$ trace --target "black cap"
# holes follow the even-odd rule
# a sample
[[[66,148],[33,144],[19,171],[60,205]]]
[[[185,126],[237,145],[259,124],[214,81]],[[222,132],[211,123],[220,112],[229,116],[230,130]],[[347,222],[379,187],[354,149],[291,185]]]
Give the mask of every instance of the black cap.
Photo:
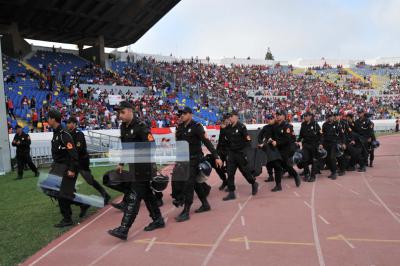
[[[61,123],[61,114],[58,110],[54,109],[51,109],[48,114],[48,117],[54,119],[59,123]]]
[[[234,115],[237,116],[239,115],[238,111],[234,110],[229,114],[232,116]]]
[[[127,101],[122,101],[118,104],[120,105],[115,106],[114,109],[119,111],[120,110],[127,108],[133,109],[133,108],[132,104]]]
[[[274,117],[272,114],[267,114],[266,117],[267,120],[271,120],[275,118]]]
[[[67,121],[67,123],[72,123],[77,124],[78,122],[76,118],[77,117],[71,116]]]
[[[231,116],[231,114],[229,113],[225,113],[224,115],[223,113],[222,119],[225,120],[230,118]]]
[[[184,108],[178,111],[178,115],[186,114],[188,113],[192,114],[193,113],[191,108],[187,106],[184,107]]]
[[[284,110],[277,110],[276,113],[277,117],[278,115],[282,115],[287,116],[287,112]]]

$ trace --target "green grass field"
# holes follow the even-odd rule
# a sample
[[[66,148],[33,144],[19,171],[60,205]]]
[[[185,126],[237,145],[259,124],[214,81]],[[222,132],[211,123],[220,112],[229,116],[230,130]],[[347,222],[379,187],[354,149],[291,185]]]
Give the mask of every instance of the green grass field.
[[[1,230],[0,253],[0,266],[17,265],[36,252],[45,246],[51,241],[73,227],[65,229],[57,229],[53,225],[60,221],[61,217],[58,207],[57,202],[53,202],[46,196],[38,190],[36,185],[38,178],[33,178],[34,174],[30,171],[24,171],[24,179],[20,180],[13,180],[16,176],[16,171],[4,176],[0,176],[0,226]],[[85,194],[91,194],[98,195],[97,191],[86,184],[82,177],[78,177],[78,192]],[[93,174],[100,183],[103,174],[114,167],[97,167],[92,169]],[[79,221],[79,207],[73,205],[73,219],[75,223]],[[107,190],[113,198],[119,195],[116,191],[108,189]],[[88,217],[99,209],[94,208],[89,208]],[[42,173],[47,172],[47,169],[40,169]]]

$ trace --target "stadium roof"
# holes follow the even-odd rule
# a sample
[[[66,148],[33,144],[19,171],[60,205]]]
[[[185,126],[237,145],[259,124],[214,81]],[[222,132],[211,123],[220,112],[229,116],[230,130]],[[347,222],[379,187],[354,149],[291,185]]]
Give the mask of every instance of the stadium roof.
[[[24,38],[55,42],[68,43],[80,43],[86,45],[93,45],[98,36],[104,35],[104,46],[115,48],[135,43],[142,36],[159,20],[177,4],[181,0],[65,0],[0,0],[0,24],[9,25],[14,22],[18,24],[18,28],[21,35]]]

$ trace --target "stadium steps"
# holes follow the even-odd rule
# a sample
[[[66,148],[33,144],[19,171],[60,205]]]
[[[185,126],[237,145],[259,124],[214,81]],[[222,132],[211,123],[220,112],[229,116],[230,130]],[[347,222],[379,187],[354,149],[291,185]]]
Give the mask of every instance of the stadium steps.
[[[360,80],[363,80],[363,77],[360,75],[356,73],[356,72],[349,68],[346,68],[345,70],[354,77]]]
[[[373,74],[372,76],[371,74],[371,84],[374,88],[384,90],[387,85],[388,83],[389,85],[390,80],[387,76],[377,75]]]
[[[299,74],[304,74],[305,73],[305,69],[303,68],[295,68],[292,73],[296,75]]]
[[[24,61],[20,61],[22,65],[23,64],[24,65],[26,69],[32,71],[37,74],[40,75],[40,71],[28,63],[29,62]],[[41,76],[45,78],[43,75]]]

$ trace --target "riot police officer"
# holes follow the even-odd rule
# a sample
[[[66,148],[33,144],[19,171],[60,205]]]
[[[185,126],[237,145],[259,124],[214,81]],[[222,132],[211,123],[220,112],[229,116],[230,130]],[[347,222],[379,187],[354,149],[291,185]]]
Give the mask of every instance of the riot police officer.
[[[318,171],[318,165],[317,150],[320,143],[321,132],[321,128],[318,123],[314,119],[312,112],[306,112],[303,116],[305,120],[302,122],[300,132],[298,137],[297,142],[301,142],[304,158],[302,164],[303,169],[304,167],[305,180],[309,182],[314,182]],[[311,165],[311,171],[310,173],[309,165]]]
[[[196,182],[196,180],[200,173],[199,165],[203,159],[202,142],[213,156],[217,167],[222,167],[222,162],[203,128],[201,124],[193,120],[192,109],[186,106],[184,109],[179,111],[179,114],[181,122],[176,129],[176,141],[187,141],[189,145],[189,155],[190,159],[189,166],[189,175],[183,184],[184,186],[180,196],[183,200],[184,206],[183,211],[174,219],[178,222],[182,222],[190,219],[190,209],[193,202],[194,190],[202,203],[202,206],[194,212],[199,213],[209,211],[211,208],[207,200],[207,196],[209,191],[205,184]]]
[[[252,191],[252,195],[256,195],[258,191],[258,184],[255,178],[252,174],[249,165],[245,152],[245,148],[250,144],[251,138],[248,133],[245,125],[239,121],[238,113],[234,110],[231,114],[230,120],[231,124],[226,127],[226,135],[228,142],[227,172],[228,176],[228,195],[222,199],[225,200],[231,200],[236,199],[235,190],[235,174],[237,167],[250,185],[251,183]]]
[[[357,112],[359,117],[355,122],[355,130],[360,136],[361,144],[363,148],[362,150],[362,154],[365,161],[365,165],[368,165],[368,159],[371,148],[372,141],[375,139],[374,129],[374,125],[372,121],[367,117],[364,110],[360,108]],[[370,159],[372,163],[373,161],[374,157],[372,153],[372,157]],[[373,164],[371,163],[370,163],[371,166]]]
[[[273,115],[269,114],[266,117],[267,121],[267,125],[266,125],[262,128],[258,134],[258,147],[262,149],[266,152],[267,156],[267,162],[266,166],[268,175],[268,178],[264,181],[267,182],[273,182],[274,180],[274,167],[272,163],[272,161],[268,160],[268,151],[270,150],[271,146],[272,145],[268,145],[268,140],[273,138],[273,127],[275,123],[275,119],[274,119]]]
[[[351,141],[352,144],[352,134],[349,134],[347,119],[342,119],[342,114],[338,111],[334,113],[334,120],[337,124],[338,125],[341,137],[341,149],[344,151],[342,156],[337,157],[337,165],[339,169],[338,174],[338,176],[342,176],[345,175],[345,171],[348,164],[348,156],[345,155],[347,149]]]
[[[278,149],[274,146],[272,144],[273,139],[275,139],[274,132],[275,123],[275,119],[273,115],[267,115],[267,125],[263,127],[259,134],[258,139],[259,144],[258,147],[262,149],[266,153],[267,161],[267,167],[268,171],[274,172],[276,185],[271,191],[274,192],[281,191],[282,189],[281,185],[282,171],[282,157]],[[264,181],[269,182],[274,181],[274,179],[270,174],[269,178]]]
[[[226,136],[226,128],[229,124],[230,123],[229,118],[230,118],[230,114],[225,114],[223,117],[222,122],[220,126],[220,130],[219,137],[217,145],[217,152],[224,165],[223,167],[215,167],[215,169],[222,182],[221,186],[219,188],[221,191],[225,189],[227,185],[226,168],[226,160],[228,152],[228,142]]]
[[[110,198],[109,194],[105,190],[94,178],[89,167],[90,163],[90,159],[88,154],[85,136],[82,132],[77,129],[77,125],[78,121],[75,117],[71,116],[67,121],[67,126],[68,130],[72,137],[74,141],[75,146],[77,150],[79,159],[79,172],[88,184],[92,186],[95,189],[103,196],[104,200],[104,204],[107,205]]]
[[[23,173],[25,165],[26,164],[28,165],[31,170],[35,173],[35,177],[39,177],[39,172],[37,168],[32,161],[32,159],[30,155],[30,150],[31,140],[29,135],[23,132],[21,126],[17,125],[16,128],[16,133],[12,142],[12,146],[16,147],[16,154],[18,173],[16,180],[22,179],[23,177]]]
[[[324,123],[322,127],[322,141],[321,141],[323,148],[328,152],[327,159],[327,164],[331,172],[331,173],[328,177],[334,181],[337,177],[337,163],[336,159],[337,151],[337,145],[342,142],[342,134],[340,130],[339,123],[335,122],[333,113],[329,112],[326,117],[327,119]]]
[[[149,163],[129,163],[129,174],[132,178],[131,182],[126,183],[124,199],[120,206],[124,211],[123,217],[120,226],[112,230],[108,230],[108,234],[126,241],[129,230],[133,223],[139,211],[141,202],[143,200],[153,221],[149,225],[145,227],[144,231],[151,231],[156,229],[165,227],[164,221],[152,190],[150,182],[152,177],[155,176],[157,171],[154,164]],[[121,130],[121,136],[122,148],[134,149],[137,143],[155,142],[149,128],[145,123],[140,121],[134,116],[133,107],[128,101],[122,101],[116,109],[119,111],[119,117],[122,121]],[[118,173],[123,171],[124,164],[119,164],[116,169]]]
[[[353,120],[354,116],[351,112],[346,115],[347,123],[345,127],[344,139],[346,147],[345,153],[349,158],[346,165],[347,171],[355,171],[355,166],[358,162],[359,166],[358,172],[362,172],[366,171],[365,166],[365,159],[363,156],[362,149],[363,149],[360,136],[355,130],[355,124]]]
[[[299,175],[289,163],[289,159],[294,153],[295,147],[294,149],[295,143],[295,137],[293,129],[293,126],[286,121],[286,117],[287,113],[283,110],[278,110],[276,113],[276,122],[274,128],[274,138],[271,143],[275,147],[277,147],[281,155],[282,159],[282,166],[284,170],[285,170],[294,178],[296,186],[298,187],[301,185],[301,181]]]
[[[64,219],[54,226],[59,228],[69,226],[73,224],[71,217],[72,213],[71,204],[75,204],[81,206],[81,212],[79,216],[83,217],[90,206],[73,202],[75,189],[75,185],[77,177],[79,163],[78,162],[78,154],[71,136],[67,131],[62,128],[61,123],[61,113],[55,109],[51,109],[48,114],[49,119],[48,120],[49,126],[53,128],[52,148],[51,148],[53,160],[54,162],[48,174],[53,174],[62,178],[61,184],[58,196],[58,200],[60,211]]]

